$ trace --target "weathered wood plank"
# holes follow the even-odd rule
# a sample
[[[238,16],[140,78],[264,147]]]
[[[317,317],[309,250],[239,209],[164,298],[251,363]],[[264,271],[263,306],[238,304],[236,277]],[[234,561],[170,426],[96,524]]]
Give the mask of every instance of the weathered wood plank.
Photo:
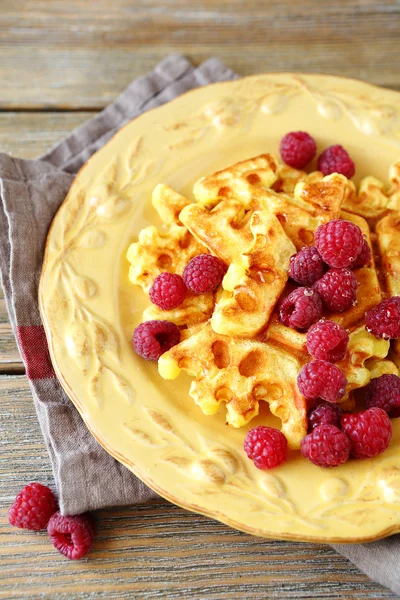
[[[210,519],[187,512],[161,500],[126,509],[103,510],[97,513],[98,535],[94,548],[86,560],[79,562],[67,561],[52,548],[45,532],[33,533],[13,529],[8,525],[5,509],[0,512],[0,598],[67,598],[93,600],[101,595],[111,599],[132,598],[197,598],[218,599],[223,598],[326,598],[337,600],[346,598],[369,599],[389,599],[395,596],[362,574],[344,558],[325,545],[281,542],[258,539],[235,531]],[[53,486],[51,469],[34,411],[26,378],[22,376],[4,377],[0,378],[0,504],[6,509],[15,495],[24,484],[35,480]]]
[[[132,4],[131,0],[101,1],[94,3],[83,0],[60,0],[54,3],[43,0],[2,0],[0,42],[1,49],[0,76],[1,83],[0,108],[60,107],[65,108],[100,108],[109,102],[134,78],[150,69],[169,52],[182,52],[197,63],[212,55],[218,56],[239,73],[244,75],[262,71],[304,71],[330,73],[356,77],[400,90],[400,73],[398,68],[400,5],[390,0],[339,0],[333,3],[322,3],[317,0],[306,0],[300,4],[289,0],[282,0],[278,3],[234,0],[196,0],[190,3],[179,0],[142,0]]]
[[[56,112],[52,113],[6,112],[0,113],[0,151],[20,158],[35,158],[41,155],[73,129],[94,116],[94,112]]]

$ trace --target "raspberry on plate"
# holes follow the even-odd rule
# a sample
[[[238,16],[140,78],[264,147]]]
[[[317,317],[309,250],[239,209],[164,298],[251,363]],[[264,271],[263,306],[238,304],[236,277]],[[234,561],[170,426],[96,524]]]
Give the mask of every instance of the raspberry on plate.
[[[78,560],[84,557],[92,547],[95,535],[93,518],[88,513],[74,516],[64,516],[58,511],[50,519],[47,527],[51,542],[60,553],[73,560]]]
[[[370,248],[368,242],[364,239],[363,245],[359,255],[355,259],[349,266],[349,268],[354,269],[360,268],[369,265],[372,257]]]
[[[221,282],[226,272],[227,268],[224,262],[217,257],[207,254],[202,254],[192,258],[186,266],[183,272],[183,279],[186,286],[195,294],[200,294],[211,291],[217,287]]]
[[[343,430],[351,441],[352,448],[351,453],[356,458],[370,458],[378,455],[386,450],[390,442],[392,435],[392,426],[388,415],[382,408],[374,407],[357,414],[345,414],[342,418],[341,424]]]
[[[334,363],[343,359],[345,355],[349,338],[348,334],[344,328],[337,323],[329,320],[321,320],[310,327],[306,337],[306,346],[309,353],[313,358],[328,361]]]
[[[324,262],[328,264],[330,267],[339,268],[347,267],[352,264],[359,255],[364,245],[364,240],[362,232],[360,228],[352,222],[341,219],[336,219],[319,226],[315,232],[315,245]]]
[[[263,426],[259,426],[250,430],[247,434],[244,443],[244,449],[248,457],[253,460],[256,467],[262,470],[271,469],[281,464],[286,460],[287,454],[287,441],[285,436],[278,430],[274,428]]]
[[[321,317],[322,313],[322,303],[318,293],[309,288],[302,287],[294,290],[285,298],[281,302],[279,308],[279,320],[285,325],[292,328],[303,330],[307,328]]]
[[[298,131],[296,132],[288,132],[282,139],[280,145],[280,152],[282,160],[288,165],[297,169],[303,169],[315,156],[317,148],[316,143],[313,137],[307,133],[302,131]]]
[[[345,149],[340,145],[332,145],[322,152],[318,158],[317,167],[325,176],[334,173],[338,173],[343,175],[349,179],[355,174],[355,164]]]
[[[187,289],[182,277],[180,275],[167,272],[163,272],[156,277],[149,291],[149,294],[151,302],[163,310],[170,310],[179,306],[184,300],[186,295]]]
[[[352,271],[346,267],[342,269],[331,269],[320,279],[314,284],[313,289],[318,292],[325,306],[330,310],[336,312],[343,312],[351,307],[356,302],[358,283]]]
[[[317,427],[310,433],[304,437],[301,443],[301,451],[302,455],[316,465],[324,468],[331,467],[335,467],[345,463],[349,458],[351,447],[351,443],[347,436],[338,427],[328,424],[322,424]]]
[[[135,352],[146,360],[157,361],[162,354],[180,342],[180,332],[178,327],[172,322],[160,320],[153,320],[142,323],[135,329],[132,340]]]
[[[46,528],[50,518],[58,509],[58,503],[54,494],[47,486],[34,482],[24,487],[16,497],[8,512],[8,518],[10,524],[19,528],[31,530],[41,530]]]
[[[385,374],[377,378],[372,379],[366,388],[365,393],[365,400],[367,408],[378,407],[384,410],[388,413],[395,408],[400,408],[400,377],[394,374]]]
[[[317,427],[321,425],[333,425],[340,428],[341,418],[344,412],[336,405],[323,401],[310,411],[308,418],[309,430],[311,431]]]
[[[390,339],[400,339],[400,296],[393,296],[382,301],[375,307],[367,312],[365,316],[366,330],[377,338]]]
[[[314,400],[319,398],[334,403],[339,401],[344,395],[346,390],[347,382],[346,378],[342,371],[335,365],[324,360],[320,360],[316,359],[304,365],[298,374],[297,381],[298,388],[301,394],[307,399]]]
[[[306,286],[310,286],[323,276],[324,272],[324,263],[315,246],[310,246],[302,249],[290,258],[289,273],[289,277],[301,285]]]

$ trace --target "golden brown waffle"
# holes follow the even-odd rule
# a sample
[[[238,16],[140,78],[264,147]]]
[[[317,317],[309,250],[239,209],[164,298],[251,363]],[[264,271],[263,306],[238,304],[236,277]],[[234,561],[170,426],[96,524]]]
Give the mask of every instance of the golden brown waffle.
[[[300,172],[286,167],[284,172],[279,173],[275,158],[266,154],[237,164],[208,177],[203,178],[193,186],[198,208],[202,207],[204,218],[222,202],[229,205],[234,202],[237,211],[240,203],[246,211],[267,210],[275,215],[281,223],[284,230],[298,249],[313,242],[313,233],[318,226],[328,221],[339,217],[342,202],[348,193],[348,183],[346,177],[336,174],[325,177],[320,172],[296,178]],[[181,219],[201,242],[206,243],[196,231],[196,224],[190,213],[192,206],[182,212]],[[292,196],[270,188],[274,184],[283,189],[290,189],[289,181],[295,183]],[[286,176],[286,183],[283,182],[282,176]]]
[[[246,425],[259,411],[259,401],[266,400],[272,413],[282,420],[282,429],[291,447],[297,448],[306,431],[306,401],[297,391],[296,378],[301,366],[310,359],[305,347],[306,335],[281,324],[278,319],[277,304],[280,297],[292,289],[287,283],[289,259],[299,248],[313,243],[315,229],[321,224],[339,217],[353,222],[360,227],[373,252],[370,264],[354,271],[359,284],[356,304],[345,312],[323,315],[338,322],[349,331],[350,340],[345,358],[339,364],[349,383],[341,405],[350,411],[354,406],[353,391],[368,384],[371,378],[387,373],[397,373],[400,366],[400,344],[376,338],[364,329],[364,313],[379,303],[385,294],[400,295],[400,161],[390,168],[390,187],[370,177],[363,179],[357,193],[354,183],[337,174],[325,177],[319,172],[308,174],[277,163],[273,157],[267,154],[244,161],[199,180],[194,187],[195,204],[190,202],[166,186],[157,186],[153,196],[153,204],[165,225],[162,232],[151,226],[140,233],[138,242],[130,246],[131,280],[147,290],[158,273],[164,270],[180,273],[191,257],[209,251],[223,260],[229,268],[217,292],[197,296],[189,294],[183,305],[171,311],[162,311],[153,305],[146,309],[142,318],[171,320],[181,327],[182,342],[159,358],[159,372],[165,379],[175,379],[182,369],[194,378],[189,393],[205,414],[214,414],[225,402],[228,423],[236,427]],[[374,264],[376,252],[380,257],[379,264]]]
[[[157,212],[164,223],[164,228],[161,232],[156,226],[149,226],[139,232],[138,241],[130,245],[127,254],[127,258],[130,263],[129,276],[131,282],[142,287],[144,291],[148,291],[157,275],[166,270],[176,273],[181,274],[188,261],[196,255],[207,252],[206,248],[196,240],[179,220],[179,215],[182,209],[191,202],[167,186],[159,184],[155,189],[152,196],[152,203]]]
[[[190,395],[205,414],[209,415],[216,414],[222,402],[226,404],[227,422],[235,427],[242,427],[258,414],[260,401],[266,401],[272,413],[281,419],[283,432],[287,438],[290,447],[298,448],[301,440],[306,433],[306,402],[297,390],[296,377],[302,363],[294,356],[271,345],[254,340],[244,340],[216,334],[208,324],[196,333],[161,356],[159,360],[159,373],[166,379],[175,379],[182,369],[195,378],[191,385]]]
[[[211,252],[223,260],[229,267],[222,284],[224,289],[216,304],[211,323],[214,331],[225,335],[242,336],[254,336],[261,330],[267,321],[287,281],[290,256],[295,252],[295,248],[285,233],[278,219],[268,211],[255,211],[247,214],[251,217],[247,220],[245,210],[239,201],[233,199],[222,201],[210,211],[203,206],[192,204],[182,210],[180,217],[197,239],[201,240]]]

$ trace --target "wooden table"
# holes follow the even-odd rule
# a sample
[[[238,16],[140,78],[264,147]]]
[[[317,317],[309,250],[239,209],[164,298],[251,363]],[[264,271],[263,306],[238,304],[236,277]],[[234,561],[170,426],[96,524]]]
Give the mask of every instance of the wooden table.
[[[96,0],[1,0],[0,23],[0,150],[22,157],[34,157],[112,100],[133,78],[145,72],[169,52],[183,52],[196,63],[216,54],[240,74],[285,70],[330,73],[356,77],[400,91],[399,53],[400,3],[389,0],[337,0],[331,3],[314,0],[269,2],[258,0]],[[375,598],[395,598],[392,593],[370,580],[328,546],[260,540],[230,529],[210,519],[183,511],[161,499],[130,509],[103,510],[98,513],[98,537],[94,548],[87,559],[76,563],[67,561],[52,548],[45,533],[29,533],[9,527],[5,510],[24,483],[34,480],[52,484],[52,472],[36,419],[27,382],[1,296],[0,301],[0,497],[0,598],[211,598]]]

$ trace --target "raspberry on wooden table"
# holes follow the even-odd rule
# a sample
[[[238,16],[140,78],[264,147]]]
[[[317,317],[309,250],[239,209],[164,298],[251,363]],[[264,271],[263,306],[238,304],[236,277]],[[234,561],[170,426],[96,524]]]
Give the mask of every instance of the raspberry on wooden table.
[[[356,258],[349,266],[349,268],[354,269],[363,267],[369,265],[372,257],[370,248],[368,242],[364,239],[363,245],[359,255]]]
[[[8,515],[9,523],[14,526],[24,529],[33,530],[41,530],[46,528],[50,518],[58,509],[58,503],[54,494],[47,486],[34,482],[24,487],[16,497],[13,504],[9,509]]]
[[[200,294],[211,291],[217,287],[221,282],[227,270],[225,263],[217,257],[207,254],[203,254],[193,257],[186,266],[183,272],[183,279],[185,284],[193,293]]]
[[[313,358],[328,361],[334,363],[343,359],[346,353],[349,337],[345,329],[337,323],[329,320],[321,320],[310,327],[306,337],[306,346],[309,353]]]
[[[323,401],[310,411],[308,418],[309,428],[310,431],[321,425],[333,425],[340,428],[341,418],[344,412],[337,405],[333,404]]]
[[[342,371],[335,365],[326,361],[317,359],[305,364],[301,369],[297,378],[297,383],[299,391],[306,399],[313,400],[320,398],[333,403],[338,402],[344,395],[346,390],[347,382],[346,378]]]
[[[393,296],[382,301],[375,307],[367,312],[365,316],[366,330],[377,338],[390,339],[400,339],[400,296]]]
[[[349,267],[359,255],[364,245],[364,240],[362,232],[360,228],[352,222],[341,219],[336,219],[319,226],[315,232],[315,245],[324,262],[331,267],[338,268]]]
[[[365,389],[365,400],[367,408],[378,407],[389,413],[393,408],[400,408],[400,377],[394,374],[385,374],[377,378],[372,379]]]
[[[307,133],[302,131],[298,131],[296,132],[289,132],[283,137],[280,143],[280,152],[282,160],[288,165],[297,169],[303,169],[315,156],[317,148],[316,143],[313,137]]]
[[[324,273],[324,263],[315,246],[310,246],[302,249],[290,258],[289,273],[289,277],[301,285],[305,286],[309,286],[311,285],[321,278]]]
[[[330,310],[336,312],[343,312],[353,306],[356,301],[357,295],[358,283],[352,271],[347,268],[341,269],[331,269],[326,273],[312,287],[320,296],[324,305]]]
[[[347,414],[343,415],[341,422],[343,430],[351,441],[352,448],[351,453],[355,458],[370,458],[378,455],[386,450],[390,442],[392,435],[392,426],[388,414],[382,409],[377,407],[373,407],[356,414]]]
[[[281,464],[286,460],[287,454],[287,441],[285,436],[278,430],[270,427],[263,426],[259,426],[252,429],[248,432],[244,442],[244,449],[248,457],[253,460],[256,467],[262,470],[271,469]]]
[[[303,330],[307,328],[321,317],[322,313],[322,302],[317,292],[310,288],[301,287],[294,290],[285,298],[281,302],[279,308],[279,320],[285,325],[292,328]]]
[[[345,463],[349,458],[351,447],[351,443],[347,436],[338,427],[328,424],[322,424],[317,427],[310,433],[304,437],[301,443],[301,451],[302,455],[316,465],[324,468],[338,466]]]
[[[57,550],[68,558],[74,560],[78,560],[84,557],[92,547],[95,535],[94,524],[93,520],[90,514],[86,513],[81,515],[71,516],[62,516],[58,510],[51,518],[47,527],[51,542]]]
[[[318,157],[317,168],[326,176],[333,173],[338,173],[343,175],[349,179],[355,174],[355,164],[345,149],[340,145],[332,145],[322,152],[320,156]]]
[[[170,310],[179,306],[184,300],[186,295],[187,289],[182,277],[180,275],[167,272],[163,272],[156,277],[149,291],[149,294],[151,302],[163,310]]]
[[[135,329],[132,340],[135,352],[146,360],[157,361],[162,354],[180,342],[180,332],[178,327],[172,322],[160,320],[153,320],[142,323]]]

